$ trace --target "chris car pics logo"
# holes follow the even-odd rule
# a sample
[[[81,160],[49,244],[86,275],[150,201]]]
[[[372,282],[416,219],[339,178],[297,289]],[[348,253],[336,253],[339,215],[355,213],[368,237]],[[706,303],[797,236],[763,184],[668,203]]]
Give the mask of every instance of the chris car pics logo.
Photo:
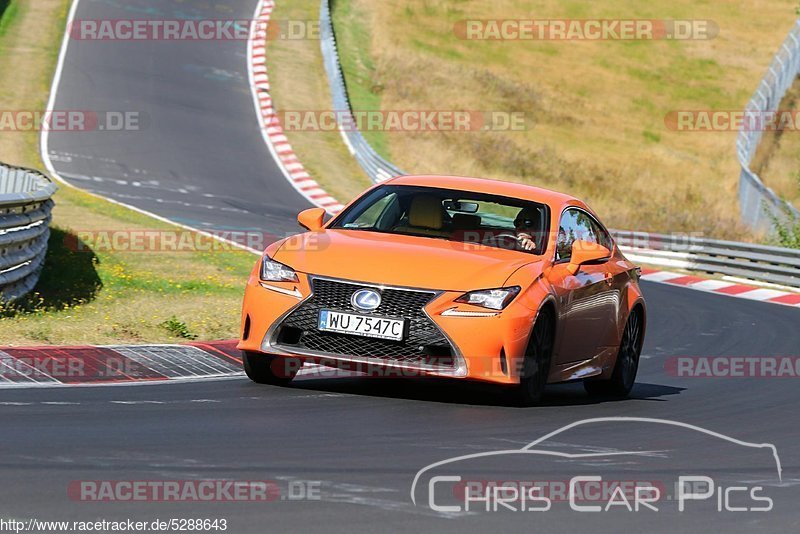
[[[578,421],[562,427],[518,449],[502,450],[461,455],[430,464],[418,471],[412,483],[410,497],[415,506],[424,506],[437,513],[447,516],[492,512],[545,512],[558,509],[581,513],[625,512],[638,513],[654,513],[662,511],[681,513],[692,510],[763,513],[773,510],[775,504],[770,494],[782,485],[782,468],[776,447],[770,443],[751,443],[687,423],[662,419],[630,417],[604,417]],[[631,423],[670,426],[670,446],[656,450],[634,450],[630,445],[635,434],[624,428],[626,439],[625,450],[584,444],[585,452],[562,452],[567,431],[593,425]],[[682,449],[674,447],[676,428],[685,430],[694,439],[713,438],[720,457],[725,457],[722,448],[726,447],[737,454],[754,455],[753,466],[761,466],[775,473],[755,482],[738,478],[737,472],[721,470],[706,464],[677,467]],[[546,461],[558,462],[560,479],[546,479],[536,475],[546,468]],[[607,467],[591,473],[586,472],[597,460]],[[576,473],[567,474],[570,464],[564,461],[575,460]],[[516,475],[509,478],[509,465]],[[498,477],[491,476],[496,465]],[[525,464],[529,457],[532,461],[530,467]],[[666,462],[659,469],[658,461]]]

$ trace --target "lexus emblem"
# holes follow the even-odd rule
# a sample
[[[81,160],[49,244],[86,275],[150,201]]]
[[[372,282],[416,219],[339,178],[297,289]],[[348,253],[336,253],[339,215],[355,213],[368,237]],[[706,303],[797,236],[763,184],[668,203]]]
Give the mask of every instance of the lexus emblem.
[[[357,309],[364,311],[373,311],[379,307],[381,303],[381,295],[377,291],[370,289],[362,289],[353,293],[351,300],[351,304]]]

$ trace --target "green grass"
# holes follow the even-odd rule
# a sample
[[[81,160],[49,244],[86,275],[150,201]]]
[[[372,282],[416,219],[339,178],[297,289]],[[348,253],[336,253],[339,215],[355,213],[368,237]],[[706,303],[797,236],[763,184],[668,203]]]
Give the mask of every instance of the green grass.
[[[645,129],[642,133],[643,138],[648,141],[651,142],[656,143],[660,142],[661,138],[659,134],[646,130]]]
[[[12,3],[11,0],[0,0],[0,38],[5,34],[8,27],[11,26],[18,15],[18,5],[16,1]]]
[[[73,189],[61,189],[58,194],[46,263],[39,282],[33,292],[19,300],[0,308],[0,338],[4,343],[21,345],[35,343],[72,344],[163,342],[192,338],[215,339],[237,337],[243,285],[256,258],[253,254],[237,250],[190,252],[126,252],[75,246],[83,232],[117,230],[146,230],[169,231],[176,228]],[[186,333],[166,326],[176,322],[186,324]]]
[[[188,326],[173,315],[170,318],[159,325],[172,335],[179,338],[189,340],[195,340],[198,336],[190,331]]]
[[[99,259],[92,251],[76,252],[70,249],[68,243],[72,236],[59,228],[53,226],[49,240],[47,260],[34,292],[12,303],[0,304],[3,318],[8,318],[28,314],[55,312],[92,302],[103,287],[103,282],[97,272]]]
[[[11,0],[0,0],[0,37],[2,37],[8,27],[14,23],[14,19],[17,17],[18,11],[16,2],[12,3]]]

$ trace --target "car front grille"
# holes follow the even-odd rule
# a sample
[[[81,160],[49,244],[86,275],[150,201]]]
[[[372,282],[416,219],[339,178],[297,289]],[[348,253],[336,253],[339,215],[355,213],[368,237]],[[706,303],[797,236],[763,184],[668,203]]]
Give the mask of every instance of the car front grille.
[[[314,294],[286,317],[275,331],[271,342],[275,347],[291,352],[311,352],[315,354],[352,357],[402,365],[453,369],[456,365],[456,356],[453,347],[441,331],[424,312],[424,307],[436,296],[436,292],[389,288],[380,289],[382,303],[375,311],[366,313],[353,307],[351,301],[353,293],[363,288],[377,288],[369,285],[312,277],[311,282]],[[318,331],[319,312],[323,309],[407,320],[407,334],[403,341],[386,340],[329,332]]]

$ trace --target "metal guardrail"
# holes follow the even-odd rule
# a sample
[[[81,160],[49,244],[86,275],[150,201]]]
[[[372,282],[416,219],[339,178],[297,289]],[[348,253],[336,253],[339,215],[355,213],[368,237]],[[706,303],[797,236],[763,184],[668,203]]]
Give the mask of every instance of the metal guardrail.
[[[730,276],[795,288],[800,288],[800,250],[728,241],[714,240],[688,235],[669,235],[616,230],[612,232],[617,244],[629,259],[655,265],[678,268],[707,273]]]
[[[787,216],[800,220],[800,211],[780,198],[764,184],[760,177],[750,169],[750,164],[756,152],[763,133],[761,128],[748,128],[746,119],[738,133],[736,146],[737,154],[741,167],[739,189],[740,212],[743,220],[751,228],[760,231],[767,231],[773,226],[774,220],[786,221]],[[765,113],[776,111],[783,97],[800,71],[800,20],[798,20],[779,50],[753,96],[745,107],[745,118],[751,117],[756,124],[760,122],[759,117],[763,117]]]
[[[329,0],[322,0],[320,10],[320,37],[322,56],[329,83],[333,104],[333,108],[336,112],[340,132],[351,153],[374,183],[380,182],[394,176],[405,174],[402,170],[386,160],[376,152],[354,125],[355,121],[352,116],[352,110],[345,83],[339,59],[336,40],[331,16]]]
[[[43,174],[32,170],[0,165],[0,300],[7,301],[15,300],[32,290],[37,282],[44,263],[50,231],[49,226],[53,204],[51,198],[57,188],[55,184]]]
[[[678,236],[617,230],[612,232],[619,246],[632,261],[741,278],[796,288],[800,288],[800,250],[709,239],[693,236]],[[771,221],[764,213],[762,206],[766,200],[779,217],[780,205],[787,205],[762,184],[760,179],[747,168],[760,138],[760,132],[740,132],[740,160],[742,164],[742,185],[740,189],[743,216],[757,224],[770,225]],[[335,110],[350,113],[351,108],[339,60],[330,12],[329,0],[321,0],[320,18],[321,24],[321,48]],[[403,173],[400,169],[380,157],[353,126],[344,128],[340,123],[340,130],[351,152],[375,183]],[[776,70],[773,65],[770,70],[776,80],[774,87],[780,88],[763,95],[764,90],[761,86],[755,96],[762,104],[761,109],[775,109],[800,67],[800,20],[789,38],[793,44],[791,68],[787,61],[776,56],[776,62],[787,67]]]

